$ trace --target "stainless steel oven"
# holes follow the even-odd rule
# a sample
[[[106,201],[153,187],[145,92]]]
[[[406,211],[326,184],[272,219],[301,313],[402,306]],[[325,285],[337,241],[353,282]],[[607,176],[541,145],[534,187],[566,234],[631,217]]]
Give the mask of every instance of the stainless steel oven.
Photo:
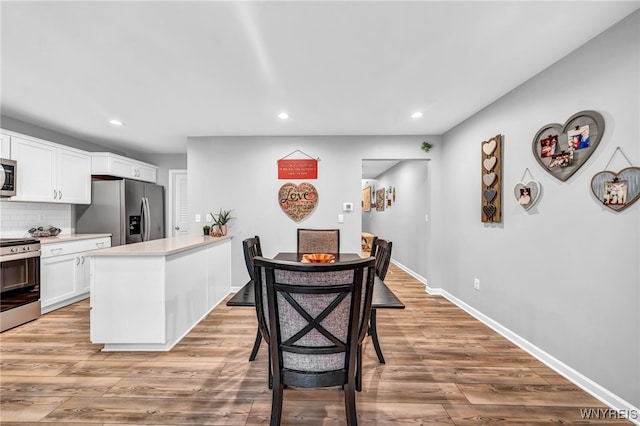
[[[40,301],[40,244],[36,239],[6,238],[1,238],[0,246],[0,332],[14,327],[35,319],[39,317],[41,312]]]
[[[0,196],[5,197],[10,197],[16,195],[16,190],[17,162],[13,160],[6,159],[0,158]]]

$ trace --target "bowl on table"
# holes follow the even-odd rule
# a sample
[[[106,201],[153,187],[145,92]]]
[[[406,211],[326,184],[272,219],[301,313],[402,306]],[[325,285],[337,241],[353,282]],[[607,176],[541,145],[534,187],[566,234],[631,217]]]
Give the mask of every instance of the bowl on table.
[[[312,253],[310,254],[303,254],[301,259],[302,263],[332,263],[335,261],[335,257],[333,254],[319,253]]]

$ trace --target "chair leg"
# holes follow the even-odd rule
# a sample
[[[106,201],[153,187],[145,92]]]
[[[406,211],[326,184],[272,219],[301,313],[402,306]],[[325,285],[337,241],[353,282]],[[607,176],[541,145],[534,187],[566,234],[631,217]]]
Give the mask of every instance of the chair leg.
[[[369,334],[371,335],[374,348],[378,357],[380,363],[385,363],[384,357],[383,357],[378,338],[377,331],[376,309],[371,309],[370,321]]]
[[[355,392],[354,387],[352,383],[347,383],[344,389],[345,405],[347,421],[348,426],[357,426],[357,418],[356,405]]]
[[[272,366],[271,357],[269,353],[268,362],[268,385],[269,389],[272,389],[273,387],[273,377]]]
[[[249,358],[249,362],[255,360],[258,351],[262,340],[262,336],[259,328],[258,328],[256,337],[253,348],[251,354]]]
[[[362,390],[362,345],[358,345],[357,354],[357,359],[356,372],[355,379],[356,387],[356,391],[361,392]]]
[[[283,399],[283,394],[284,386],[280,383],[273,386],[272,399],[272,406],[271,413],[270,426],[280,426],[281,420],[282,409]]]

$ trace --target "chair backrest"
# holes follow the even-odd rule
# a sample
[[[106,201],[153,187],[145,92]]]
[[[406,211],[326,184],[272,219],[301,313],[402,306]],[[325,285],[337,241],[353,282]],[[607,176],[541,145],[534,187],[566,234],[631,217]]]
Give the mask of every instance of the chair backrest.
[[[339,229],[297,229],[297,249],[298,253],[339,253],[340,234]]]
[[[355,378],[357,363],[357,349],[366,335],[370,318],[375,266],[375,258],[370,258],[331,264],[307,264],[272,260],[256,256],[253,261],[256,268],[256,282],[261,285],[260,302],[267,306],[270,346],[270,354],[275,383],[303,387],[319,387],[343,385]]]
[[[255,280],[253,263],[252,262],[254,257],[258,256],[262,256],[262,252],[261,248],[260,239],[257,235],[252,238],[248,238],[243,241],[243,248],[245,263],[251,280]]]
[[[376,275],[382,280],[384,280],[387,273],[391,257],[392,247],[392,242],[384,239],[379,238],[375,238],[373,244],[371,255],[375,257],[376,261],[375,265]]]

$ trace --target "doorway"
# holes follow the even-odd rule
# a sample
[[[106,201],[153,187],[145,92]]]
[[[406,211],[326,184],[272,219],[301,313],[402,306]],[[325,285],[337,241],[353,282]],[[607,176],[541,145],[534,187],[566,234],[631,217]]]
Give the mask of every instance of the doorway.
[[[430,202],[429,159],[362,159],[362,184],[363,196],[362,223],[363,251],[367,236],[376,236],[393,242],[392,259],[406,268],[422,276],[426,276],[427,251],[430,232]],[[367,212],[365,194],[370,194],[370,207]]]
[[[169,170],[169,202],[166,227],[167,231],[167,236],[175,236],[187,234],[189,232],[188,213],[187,171],[188,170]]]

